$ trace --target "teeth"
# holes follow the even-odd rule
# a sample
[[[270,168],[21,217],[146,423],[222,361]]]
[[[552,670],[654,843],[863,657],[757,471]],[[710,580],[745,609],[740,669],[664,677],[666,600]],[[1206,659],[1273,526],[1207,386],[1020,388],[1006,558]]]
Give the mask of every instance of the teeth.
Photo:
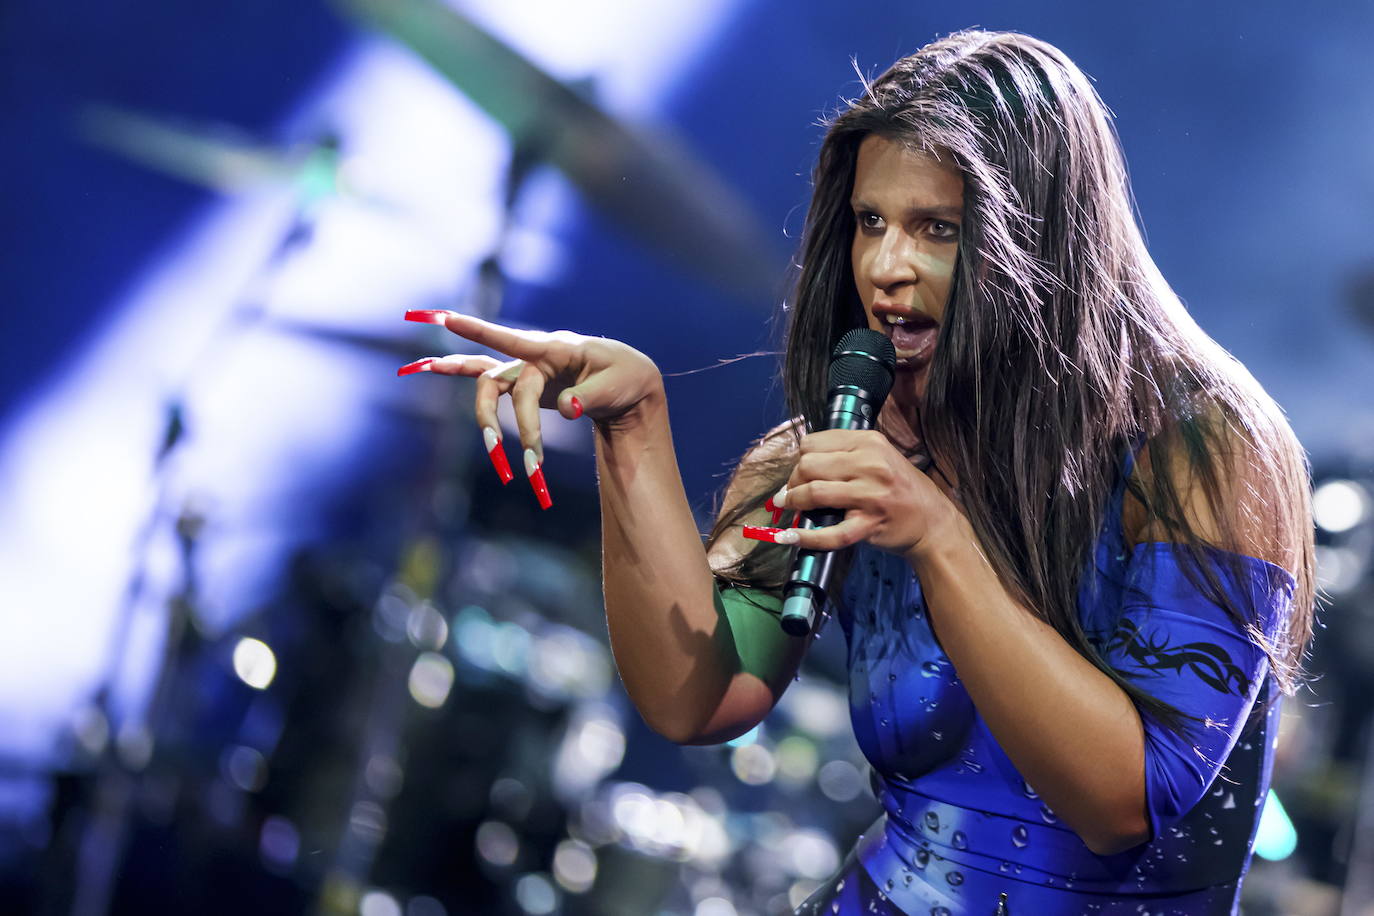
[[[908,319],[891,313],[887,313],[882,316],[885,323],[892,325],[903,324],[907,323]]]

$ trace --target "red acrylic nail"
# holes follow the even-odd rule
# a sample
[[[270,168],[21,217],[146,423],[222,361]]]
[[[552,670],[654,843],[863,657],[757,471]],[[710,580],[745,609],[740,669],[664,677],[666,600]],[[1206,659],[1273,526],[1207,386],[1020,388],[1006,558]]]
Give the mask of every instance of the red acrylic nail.
[[[435,309],[425,309],[421,310],[408,310],[405,314],[405,320],[416,322],[443,325],[447,317],[453,313],[449,310]]]
[[[542,469],[542,467],[536,467],[529,475],[530,482],[542,510],[547,510],[552,506],[552,502]]]
[[[748,539],[757,540],[772,543],[777,543],[777,535],[788,529],[775,527],[753,526],[743,526],[743,536]]]
[[[397,376],[403,376],[420,372],[425,371],[430,364],[436,361],[437,357],[429,357],[416,360],[397,369]]]
[[[573,411],[573,419],[579,418],[583,413],[583,406],[579,399],[575,395],[571,399],[571,407]]]
[[[507,457],[501,444],[501,440],[493,428],[488,427],[483,429],[484,441],[491,461],[503,485],[507,484],[513,480],[514,476],[509,465]]]

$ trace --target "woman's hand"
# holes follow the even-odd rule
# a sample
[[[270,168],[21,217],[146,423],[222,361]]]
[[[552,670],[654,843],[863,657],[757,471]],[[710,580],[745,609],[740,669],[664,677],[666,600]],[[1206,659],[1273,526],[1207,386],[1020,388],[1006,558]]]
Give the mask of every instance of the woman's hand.
[[[799,460],[784,489],[772,500],[781,509],[805,511],[824,507],[845,513],[838,524],[818,529],[747,529],[746,536],[813,549],[830,550],[848,547],[862,540],[914,562],[924,548],[938,541],[961,514],[957,505],[936,483],[893,446],[886,435],[878,431],[827,430],[808,434],[801,441]]]
[[[443,310],[416,310],[405,313],[407,320],[440,325],[466,339],[512,358],[503,362],[485,355],[453,355],[421,359],[400,368],[397,375],[425,372],[476,377],[475,418],[481,427],[488,452],[504,484],[513,478],[502,447],[497,411],[500,396],[511,395],[527,473],[543,509],[552,505],[542,474],[543,454],[539,408],[556,409],[566,419],[576,419],[585,414],[606,429],[631,421],[635,409],[647,398],[662,396],[662,378],[655,364],[646,355],[619,341],[579,335],[568,331],[542,332],[511,329],[467,315]]]

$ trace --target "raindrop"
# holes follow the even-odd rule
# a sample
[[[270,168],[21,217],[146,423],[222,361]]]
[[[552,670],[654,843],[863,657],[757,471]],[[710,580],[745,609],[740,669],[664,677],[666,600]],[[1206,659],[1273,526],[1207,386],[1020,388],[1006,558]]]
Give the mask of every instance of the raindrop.
[[[897,675],[894,673],[889,673],[889,681],[894,683],[897,679]]]
[[[928,850],[923,848],[918,848],[915,854],[915,861],[918,868],[924,869],[929,862],[930,854]]]
[[[924,820],[926,828],[934,832],[938,832],[940,828],[939,820],[936,812],[930,811],[925,814]]]
[[[964,850],[968,848],[967,838],[964,832],[956,830],[952,836],[952,844],[954,848]]]
[[[890,726],[890,721],[886,718],[881,718],[880,723],[882,727],[886,728]]]
[[[1219,837],[1213,841],[1213,845],[1217,846],[1224,845],[1224,840]]]
[[[1023,780],[1023,791],[1026,796],[1032,799],[1038,799],[1039,797],[1035,790],[1031,787],[1029,783]]]
[[[922,677],[938,677],[941,673],[941,665],[937,662],[932,660],[928,660],[921,665]]]
[[[1053,824],[1058,820],[1057,817],[1049,807],[1042,804],[1040,810],[1040,817],[1048,824]]]
[[[951,871],[946,875],[946,879],[949,884],[956,887],[960,885],[964,882],[964,877],[962,873],[958,871]]]
[[[1013,830],[1011,835],[1013,844],[1019,848],[1025,848],[1029,843],[1029,833],[1027,829],[1024,825],[1018,825]]]
[[[960,761],[961,766],[965,767],[972,773],[976,774],[982,772],[984,768],[981,764],[973,760],[966,758]]]
[[[886,882],[886,889],[890,892],[893,888],[895,883],[893,879],[889,878]]]
[[[1236,805],[1235,799],[1233,793],[1227,793],[1226,797],[1222,805],[1222,809],[1234,809]]]
[[[840,903],[836,902],[832,904],[832,911],[831,909],[832,914],[839,914],[839,904]]]
[[[943,741],[944,736],[942,731],[931,731],[930,734],[936,741]]]
[[[1006,861],[1002,861],[999,865],[999,871],[1004,872],[1002,873],[1008,872],[1011,868],[1011,863]]]

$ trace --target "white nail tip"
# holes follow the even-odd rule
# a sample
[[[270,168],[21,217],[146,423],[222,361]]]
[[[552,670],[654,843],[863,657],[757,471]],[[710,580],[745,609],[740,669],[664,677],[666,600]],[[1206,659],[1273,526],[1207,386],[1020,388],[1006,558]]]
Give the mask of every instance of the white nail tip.
[[[779,532],[775,537],[776,543],[783,544],[796,544],[799,540],[799,532],[795,529],[786,529]]]
[[[490,454],[499,444],[500,438],[495,429],[488,427],[484,427],[482,431],[486,449]]]
[[[785,507],[785,501],[788,490],[787,486],[784,484],[774,496],[773,501],[774,505],[780,508]]]
[[[533,449],[526,449],[524,452],[524,463],[527,476],[532,476],[539,468],[539,462],[536,454]]]

